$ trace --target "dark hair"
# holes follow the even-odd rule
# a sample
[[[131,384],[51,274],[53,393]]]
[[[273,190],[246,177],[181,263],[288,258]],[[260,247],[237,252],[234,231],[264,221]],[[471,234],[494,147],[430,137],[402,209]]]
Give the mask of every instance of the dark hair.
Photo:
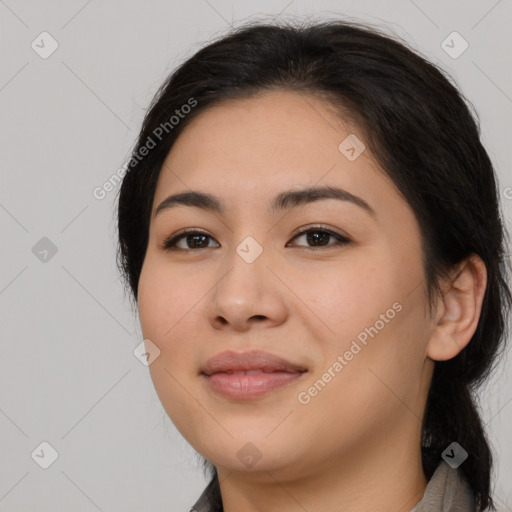
[[[507,283],[510,264],[507,257],[508,234],[502,224],[495,173],[489,157],[480,140],[480,127],[471,114],[464,98],[450,76],[414,51],[397,36],[393,37],[368,24],[335,20],[315,22],[252,22],[236,29],[204,47],[183,63],[169,76],[158,91],[146,115],[120,190],[118,209],[119,252],[118,265],[133,299],[137,301],[138,284],[148,242],[149,223],[157,180],[164,161],[181,131],[202,111],[227,99],[249,97],[259,92],[281,89],[319,96],[361,129],[366,145],[413,210],[420,224],[428,306],[432,313],[433,298],[440,292],[440,280],[472,253],[479,255],[486,265],[488,280],[478,326],[469,344],[454,359],[436,362],[423,419],[422,462],[426,478],[430,479],[446,447],[456,440],[470,455],[461,468],[474,493],[477,507],[494,509],[491,493],[492,455],[477,406],[475,390],[494,369],[500,352],[504,347],[512,295]],[[223,510],[216,468],[208,461],[203,461],[210,474],[211,501],[216,510]],[[193,100],[195,107],[186,109],[177,123],[169,122],[172,115]],[[159,143],[142,158],[140,150],[156,137]]]

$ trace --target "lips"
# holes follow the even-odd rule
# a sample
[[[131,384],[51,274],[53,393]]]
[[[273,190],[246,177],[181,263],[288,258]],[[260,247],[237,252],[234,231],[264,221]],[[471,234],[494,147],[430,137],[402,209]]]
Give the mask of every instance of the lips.
[[[201,370],[201,376],[210,390],[224,398],[235,400],[252,400],[261,398],[268,394],[300,380],[303,373],[308,372],[305,367],[269,353],[258,351],[253,351],[240,353],[228,351],[219,354],[208,360]]]
[[[217,373],[240,374],[284,372],[293,373],[302,373],[306,371],[306,368],[299,364],[294,363],[278,356],[262,351],[251,351],[239,353],[232,351],[225,351],[209,359],[201,369],[201,373],[208,376]]]

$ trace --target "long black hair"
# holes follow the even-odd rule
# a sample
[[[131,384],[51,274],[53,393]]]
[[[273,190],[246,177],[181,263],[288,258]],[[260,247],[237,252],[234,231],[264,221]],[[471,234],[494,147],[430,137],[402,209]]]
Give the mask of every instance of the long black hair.
[[[486,266],[488,279],[478,326],[469,344],[453,359],[436,362],[423,419],[422,462],[425,475],[430,479],[446,447],[456,440],[470,455],[461,468],[474,493],[478,509],[494,508],[491,492],[492,455],[477,405],[476,389],[492,371],[505,344],[512,296],[509,287],[508,235],[503,224],[495,172],[487,152],[481,144],[478,114],[447,73],[430,62],[397,36],[393,37],[366,23],[337,20],[314,22],[250,22],[209,43],[175,69],[159,89],[149,108],[127,166],[118,200],[118,265],[128,291],[136,305],[139,278],[148,242],[150,216],[156,185],[162,165],[178,136],[191,120],[206,108],[227,99],[252,96],[262,91],[279,89],[317,95],[355,122],[362,131],[365,144],[411,207],[420,224],[424,266],[430,311],[440,290],[439,281],[473,252],[481,257]],[[211,502],[215,510],[223,510],[216,468],[204,458],[205,469],[210,475]]]

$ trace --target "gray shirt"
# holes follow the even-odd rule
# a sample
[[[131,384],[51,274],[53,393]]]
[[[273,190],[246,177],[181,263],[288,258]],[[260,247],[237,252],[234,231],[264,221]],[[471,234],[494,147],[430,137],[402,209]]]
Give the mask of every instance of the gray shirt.
[[[426,488],[423,498],[418,502],[410,512],[475,512],[474,496],[467,482],[459,469],[455,469],[450,466],[443,460],[436,469]],[[189,512],[217,512],[209,506],[209,488],[207,487]]]

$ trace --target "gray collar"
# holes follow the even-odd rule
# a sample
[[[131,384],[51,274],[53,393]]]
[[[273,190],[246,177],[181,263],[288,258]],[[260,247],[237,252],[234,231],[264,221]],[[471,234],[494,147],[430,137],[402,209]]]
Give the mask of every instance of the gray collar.
[[[474,496],[468,484],[460,470],[453,468],[443,460],[438,466],[428,484],[423,497],[410,512],[475,512],[475,507]]]
[[[441,461],[434,473],[427,486],[423,497],[410,512],[475,512],[474,496],[467,482],[459,469],[452,469],[445,461]],[[209,484],[189,512],[218,512],[211,507],[209,503],[211,488]]]

